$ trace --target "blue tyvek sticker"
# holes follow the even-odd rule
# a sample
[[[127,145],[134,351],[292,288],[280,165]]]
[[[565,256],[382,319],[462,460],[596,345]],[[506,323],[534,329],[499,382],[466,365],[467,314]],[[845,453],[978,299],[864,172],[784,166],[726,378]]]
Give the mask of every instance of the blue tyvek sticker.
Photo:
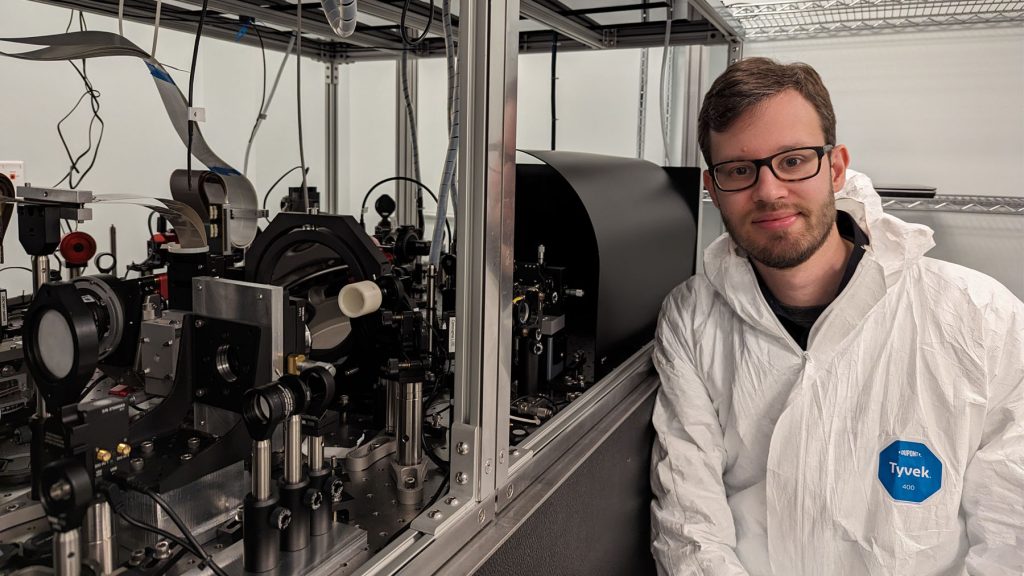
[[[878,478],[884,488],[894,500],[906,502],[921,503],[942,488],[942,463],[934,453],[925,445],[921,443],[897,440],[881,451],[879,458]]]

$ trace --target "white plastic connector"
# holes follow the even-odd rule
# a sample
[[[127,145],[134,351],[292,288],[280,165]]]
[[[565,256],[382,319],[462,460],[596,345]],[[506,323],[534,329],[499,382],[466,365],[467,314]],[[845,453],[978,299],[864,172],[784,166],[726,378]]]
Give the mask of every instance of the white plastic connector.
[[[344,286],[338,296],[339,308],[344,315],[350,318],[357,318],[377,311],[382,303],[382,293],[378,285],[371,281],[361,281]]]

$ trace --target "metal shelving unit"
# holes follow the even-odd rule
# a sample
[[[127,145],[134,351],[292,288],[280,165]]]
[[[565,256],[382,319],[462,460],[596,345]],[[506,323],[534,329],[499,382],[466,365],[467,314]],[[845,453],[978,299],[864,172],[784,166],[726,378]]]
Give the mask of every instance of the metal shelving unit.
[[[1024,198],[1014,198],[1010,197],[937,195],[933,198],[882,198],[882,205],[885,210],[906,210],[959,213],[1007,214],[1024,216]]]
[[[557,42],[559,51],[574,51],[650,47],[662,46],[665,35],[665,24],[662,18],[643,18],[645,11],[661,17],[668,3],[660,0],[627,0],[595,3],[589,0],[521,0],[517,20],[520,25],[518,53],[549,52],[553,42]],[[441,57],[445,53],[440,2],[415,0],[410,4],[406,25],[420,31],[429,22],[430,32],[424,42],[409,50],[403,46],[399,28],[403,7],[402,0],[358,0],[359,23],[353,35],[342,40],[334,35],[317,1],[305,0],[303,4],[303,55],[329,62],[341,63],[365,60],[394,59],[407,49],[417,57]],[[256,46],[255,34],[238,35],[242,17],[252,18],[262,34],[267,48],[284,51],[296,25],[296,6],[294,0],[208,0],[209,11],[204,30],[205,36]],[[706,0],[689,0],[690,10],[674,14],[670,37],[670,45],[703,45],[736,42],[737,35]],[[189,33],[195,33],[203,0],[168,0],[162,6],[161,27]],[[41,3],[117,18],[119,3],[115,0],[32,0]],[[156,4],[153,0],[124,0],[125,20],[146,24],[153,24]],[[453,26],[458,29],[460,15],[453,16]]]
[[[725,17],[736,24],[738,30],[746,41],[755,41],[859,35],[889,32],[1024,26],[1024,1],[1016,0],[810,0],[812,1],[735,3],[719,7]]]

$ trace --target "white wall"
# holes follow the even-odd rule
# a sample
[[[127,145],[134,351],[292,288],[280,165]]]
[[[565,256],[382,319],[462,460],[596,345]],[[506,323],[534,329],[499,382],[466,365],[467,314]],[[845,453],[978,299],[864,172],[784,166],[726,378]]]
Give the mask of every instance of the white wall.
[[[88,61],[88,75],[101,94],[101,115],[107,124],[96,165],[78,188],[100,194],[131,194],[169,198],[168,180],[172,171],[186,166],[186,151],[171,126],[150,74],[142,62],[131,58],[101,58]],[[0,93],[0,160],[23,160],[28,181],[40,187],[56,184],[68,167],[55,125],[69,111],[83,91],[81,80],[67,62],[30,62],[0,56],[0,70],[6,85]],[[262,76],[260,50],[220,40],[202,40],[195,86],[195,105],[206,107],[208,121],[200,126],[214,152],[241,171],[245,147],[259,107]],[[250,159],[250,176],[260,196],[286,170],[298,164],[295,70],[294,59],[285,70],[268,119],[263,124]],[[94,206],[94,220],[79,227],[97,237],[100,252],[109,250],[109,226],[117,225],[119,272],[123,274],[126,263],[143,260],[148,210],[130,206]],[[324,147],[324,65],[304,58],[302,74],[305,151],[310,183],[323,189]],[[0,37],[22,37],[64,32],[71,11],[24,0],[4,0]],[[162,62],[185,70],[189,69],[194,39],[192,35],[161,29],[157,54]],[[84,149],[89,118],[86,101],[64,127],[73,151]],[[6,266],[30,266],[17,240],[16,215],[5,238]],[[0,274],[0,284],[13,296],[32,287],[29,273],[9,269]],[[152,44],[152,27],[124,22],[125,36],[148,51]],[[89,29],[117,32],[117,20],[86,14]],[[276,189],[268,207],[276,211],[278,194],[301,181],[297,170]],[[268,51],[268,85],[272,81],[282,54]],[[188,73],[169,71],[183,93],[187,93]],[[0,50],[16,52],[24,49],[18,45],[2,43]]]
[[[838,139],[851,149],[852,167],[871,176],[876,182],[936,185],[940,194],[968,194],[1024,197],[1024,100],[1024,29],[1017,29],[914,33],[817,40],[749,43],[744,46],[744,56],[767,56],[787,62],[803,61],[818,69],[831,93],[838,120]]]

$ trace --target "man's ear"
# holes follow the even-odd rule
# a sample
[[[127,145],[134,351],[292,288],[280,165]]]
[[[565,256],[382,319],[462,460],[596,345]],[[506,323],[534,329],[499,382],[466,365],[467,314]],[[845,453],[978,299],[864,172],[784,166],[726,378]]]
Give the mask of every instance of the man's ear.
[[[706,170],[703,173],[703,179],[704,187],[710,194],[712,201],[716,208],[719,208],[718,196],[713,181],[710,171]]]
[[[844,188],[846,180],[846,170],[850,163],[850,157],[848,149],[845,145],[837,145],[830,154],[832,173],[832,189],[837,193]]]

